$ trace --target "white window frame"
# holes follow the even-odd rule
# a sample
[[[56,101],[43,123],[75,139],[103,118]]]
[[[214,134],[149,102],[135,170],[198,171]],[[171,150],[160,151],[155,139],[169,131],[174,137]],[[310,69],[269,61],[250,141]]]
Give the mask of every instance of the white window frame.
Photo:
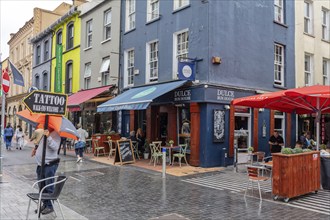
[[[325,85],[330,85],[330,59],[323,58],[322,65],[322,75],[323,80],[322,84]]]
[[[280,23],[284,23],[284,1],[282,0],[274,0],[274,19],[275,21]]]
[[[130,48],[124,52],[124,87],[130,87],[134,85],[134,77],[135,59],[135,52],[134,48]]]
[[[188,57],[189,51],[189,28],[182,30],[173,34],[173,79],[177,79],[178,77],[178,59],[181,58]],[[179,42],[179,41],[178,38],[181,35],[185,33],[187,33],[187,41],[185,42]],[[185,47],[187,47],[183,50],[178,51],[178,44],[180,43],[182,45],[186,44]]]
[[[330,24],[330,10],[325,8],[322,8],[322,39],[328,41],[330,41],[330,26],[329,28]]]
[[[308,53],[305,53],[304,62],[304,82],[305,86],[311,86],[313,83],[313,71],[314,67],[313,62],[313,55]]]
[[[148,0],[147,3],[147,22],[154,20],[158,18],[159,18],[159,0]]]
[[[91,77],[91,72],[92,74],[91,67],[91,62],[87,62],[89,63],[85,63],[84,78]]]
[[[44,61],[47,61],[49,58],[49,40],[48,39],[44,41]]]
[[[126,0],[126,15],[125,30],[127,31],[131,30],[135,28],[135,24],[136,8],[136,0]]]
[[[274,131],[278,131],[278,132],[282,137],[285,143],[285,114],[283,112],[279,111],[275,111],[274,116],[274,125],[276,125],[275,120],[281,120],[281,127],[282,128],[278,129],[274,127]]]
[[[234,115],[236,117],[246,117],[248,121],[248,130],[244,130],[240,129],[241,130],[235,130],[234,133],[245,131],[245,132],[249,134],[247,135],[248,139],[247,147],[252,146],[251,143],[252,143],[251,136],[252,132],[251,117],[251,108],[247,108],[249,109],[249,113],[243,113],[235,112]],[[236,107],[234,108],[240,108],[240,106]],[[244,108],[246,108],[245,106]]]
[[[158,60],[159,54],[159,41],[157,40],[153,40],[155,41],[148,42],[146,45],[146,82],[156,82],[158,81],[159,63],[159,58]]]
[[[304,32],[308,34],[313,34],[313,6],[312,2],[308,1],[304,1]]]
[[[173,10],[177,10],[186,6],[190,4],[190,0],[173,0]]]
[[[110,57],[106,57],[102,59],[102,62],[100,70],[101,76],[101,82],[102,86],[105,86],[109,84],[110,82],[110,66],[111,60],[110,62]]]
[[[37,45],[36,50],[36,65],[39,65],[41,62],[41,45]]]
[[[108,9],[108,10],[104,12],[104,38],[103,36],[104,40],[112,39],[111,38],[111,27],[112,17],[112,13],[111,9]],[[107,36],[107,34],[109,31],[109,36]]]
[[[84,80],[84,89],[90,89],[91,85],[91,77],[85,77]]]
[[[284,74],[285,76],[284,69],[285,58],[284,49],[285,49],[283,45],[277,44],[275,44],[274,47],[274,84],[282,86],[284,86]]]
[[[88,48],[92,47],[92,42],[93,26],[93,21],[92,19],[86,22],[86,48]]]

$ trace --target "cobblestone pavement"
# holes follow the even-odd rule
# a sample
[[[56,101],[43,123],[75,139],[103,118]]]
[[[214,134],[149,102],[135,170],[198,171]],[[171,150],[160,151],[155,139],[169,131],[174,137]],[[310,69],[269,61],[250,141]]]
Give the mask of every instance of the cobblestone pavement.
[[[82,163],[77,164],[74,157],[61,157],[62,159],[57,173],[62,173],[69,177],[60,196],[61,202],[65,209],[65,219],[169,219],[288,219],[329,219],[328,215],[317,213],[288,206],[279,202],[265,200],[259,204],[259,199],[250,197],[245,200],[242,194],[234,193],[229,190],[218,190],[189,183],[182,181],[196,176],[182,177],[175,177],[167,175],[166,179],[162,179],[159,172],[150,171],[128,165],[120,166],[105,165],[92,161],[86,160]],[[0,183],[0,190],[1,210],[0,219],[24,219],[28,203],[26,195],[35,179],[35,164],[29,157],[30,150],[12,152],[5,152],[4,181],[7,183]],[[12,158],[27,158],[25,163],[21,159],[19,165],[15,165],[9,162]],[[235,175],[230,168],[222,172],[216,172],[220,175],[230,172]],[[42,216],[42,219],[53,219],[53,215]],[[212,174],[205,173],[197,176],[207,176]],[[36,214],[30,217],[36,218]]]

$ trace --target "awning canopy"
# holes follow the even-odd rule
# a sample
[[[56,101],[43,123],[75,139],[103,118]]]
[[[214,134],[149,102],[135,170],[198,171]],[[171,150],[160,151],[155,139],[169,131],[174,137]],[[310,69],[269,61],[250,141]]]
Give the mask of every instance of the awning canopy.
[[[106,102],[102,104],[97,107],[97,112],[104,112],[124,110],[139,110],[146,109],[153,100],[158,97],[185,84],[188,81],[176,81],[172,82],[159,84],[155,84],[141,87],[133,88]]]
[[[85,102],[90,99],[108,90],[111,86],[102,86],[104,87],[92,88],[94,89],[83,90],[73,94],[72,95],[68,97],[68,102],[67,106],[69,111],[79,111],[81,110],[79,106],[80,104]]]

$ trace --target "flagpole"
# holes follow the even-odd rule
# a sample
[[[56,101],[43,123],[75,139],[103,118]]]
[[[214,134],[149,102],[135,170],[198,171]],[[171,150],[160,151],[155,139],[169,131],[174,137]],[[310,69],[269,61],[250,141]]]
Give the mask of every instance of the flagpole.
[[[0,183],[4,182],[3,181],[3,160],[2,151],[4,144],[4,127],[5,103],[5,92],[4,94],[3,90],[1,85],[2,95],[2,99],[1,114],[1,127],[0,144]],[[1,52],[0,53],[0,68],[2,74],[2,69]],[[1,76],[1,83],[2,85],[2,75]]]

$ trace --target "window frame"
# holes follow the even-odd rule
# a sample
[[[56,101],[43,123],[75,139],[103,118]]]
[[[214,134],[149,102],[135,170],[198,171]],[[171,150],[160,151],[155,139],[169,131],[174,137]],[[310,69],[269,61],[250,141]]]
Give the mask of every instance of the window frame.
[[[62,45],[63,41],[63,37],[62,30],[61,28],[56,34],[56,44],[58,45]]]
[[[91,20],[86,21],[86,37],[85,48],[89,48],[92,47],[92,43],[93,27],[93,19],[89,19]]]
[[[48,72],[46,71],[45,70],[42,74],[43,87],[43,91],[48,91]]]
[[[109,85],[110,81],[110,67],[111,61],[109,56],[102,58],[101,69],[100,67],[101,79],[101,85],[104,86]],[[109,62],[108,67],[109,68],[105,71],[102,71],[103,67],[106,63],[107,62]]]
[[[146,48],[146,82],[157,82],[158,80],[159,74],[158,76],[159,70],[159,42],[158,40],[154,40],[147,43]],[[153,74],[153,71],[156,70],[156,74]]]
[[[274,114],[274,131],[278,131],[279,134],[283,139],[285,143],[285,131],[286,133],[285,127],[286,129],[285,125],[286,121],[285,123],[286,116],[285,118],[285,113],[280,111],[275,111]],[[281,126],[281,128],[279,129],[275,127],[277,123],[276,124],[276,120],[281,120],[280,124]]]
[[[103,40],[106,40],[111,39],[111,32],[112,16],[112,12],[111,8],[107,10],[104,13],[104,24],[103,28],[104,28]],[[107,15],[110,14],[110,21],[111,22],[107,23]],[[109,32],[109,36],[107,36],[108,31],[108,27],[110,29]]]
[[[44,61],[47,61],[49,58],[49,40],[45,40],[44,43]]]
[[[274,19],[276,22],[284,24],[284,0],[274,0]],[[278,12],[279,10],[279,14]]]
[[[40,89],[40,74],[38,73],[36,74],[35,75],[35,87],[39,89]]]
[[[311,1],[307,1],[305,0],[304,3],[304,33],[309,34],[313,34],[313,5]],[[308,6],[308,8],[305,7]]]
[[[159,18],[160,2],[159,0],[148,0],[147,3],[147,22],[149,22],[155,20]]]
[[[178,61],[181,57],[182,58],[188,57],[189,51],[189,29],[187,28],[185,29],[184,29],[174,33],[173,36],[173,75],[173,79],[177,79],[178,77]],[[180,35],[184,34],[185,32],[187,35],[187,39],[186,43],[182,41],[180,44],[182,44],[180,45],[186,44],[186,48],[184,53],[179,53],[178,46],[179,39],[178,41],[179,34]]]
[[[330,10],[323,7],[322,8],[322,25],[321,23],[322,29],[322,40],[330,41]]]
[[[126,0],[126,19],[125,30],[128,31],[133,30],[136,26],[136,0]]]
[[[284,81],[285,73],[285,52],[284,54],[285,49],[284,45],[279,44],[275,43],[274,46],[274,83],[275,85],[284,86],[285,80]],[[276,52],[280,49],[280,54]],[[278,70],[280,67],[280,71]],[[279,58],[281,59],[278,59]]]
[[[134,48],[130,48],[130,49],[125,50],[124,55],[124,88],[134,86],[134,77],[135,59],[135,50]]]
[[[307,86],[311,86],[313,83],[313,70],[314,66],[313,59],[313,54],[307,53],[305,53],[304,60],[304,85]],[[307,63],[305,62],[309,61],[308,64],[309,70],[307,69],[306,68]],[[306,57],[308,57],[308,58],[306,61]],[[307,81],[308,79],[308,83]]]
[[[41,44],[37,45],[36,50],[36,65],[39,65],[41,62],[41,45],[39,45]]]
[[[67,41],[66,50],[69,50],[73,48],[74,46],[74,24],[75,23],[71,22],[67,25],[67,39],[66,39]]]
[[[174,12],[176,10],[178,10],[187,6],[190,4],[190,0],[173,0],[173,8]]]
[[[65,68],[66,72],[64,73],[66,73],[65,88],[65,94],[70,94],[72,93],[73,85],[73,62],[74,61],[70,60],[66,62],[66,70]],[[71,66],[72,68],[70,69],[69,67]]]
[[[324,85],[330,85],[330,59],[323,58],[322,63],[322,80],[323,78],[322,83]]]

